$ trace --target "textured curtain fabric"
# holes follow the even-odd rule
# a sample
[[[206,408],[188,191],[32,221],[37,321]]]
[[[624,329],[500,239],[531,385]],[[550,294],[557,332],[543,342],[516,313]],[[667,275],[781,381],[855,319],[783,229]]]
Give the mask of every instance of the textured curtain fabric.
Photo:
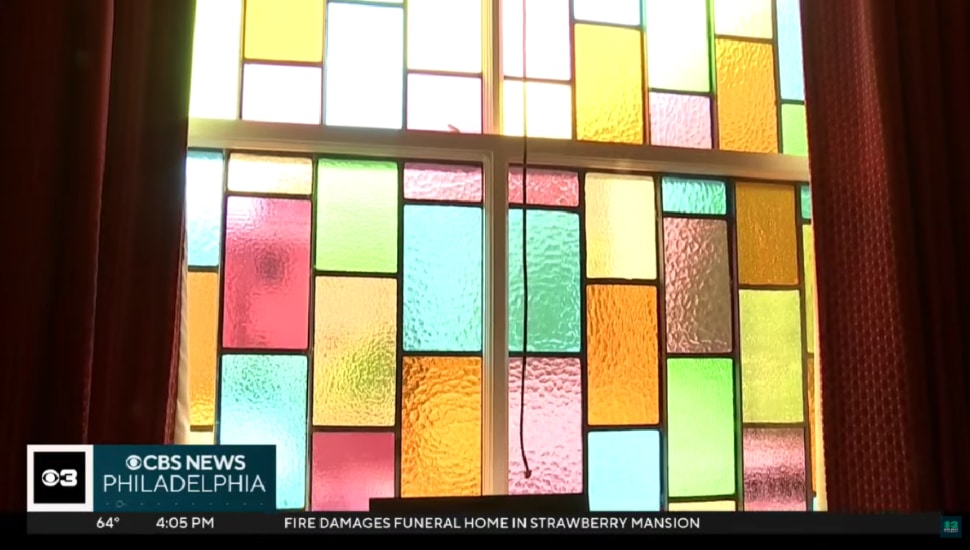
[[[2,316],[3,379],[0,388],[2,439],[0,497],[3,509],[24,510],[25,443],[163,443],[172,440],[179,336],[179,296],[186,137],[194,2],[190,0],[15,0],[0,7],[0,56],[4,78],[2,109],[3,161],[0,221],[4,244],[0,309]]]
[[[801,0],[816,251],[819,355],[823,398],[827,506],[831,512],[970,510],[970,309],[970,232],[966,220],[970,207],[970,3],[965,0]]]

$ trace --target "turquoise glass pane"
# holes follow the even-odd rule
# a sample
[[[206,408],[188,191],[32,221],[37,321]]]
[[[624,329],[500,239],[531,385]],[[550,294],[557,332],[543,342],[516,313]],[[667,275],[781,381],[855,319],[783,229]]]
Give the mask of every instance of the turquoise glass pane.
[[[277,482],[276,506],[280,509],[303,509],[305,505],[307,438],[307,358],[300,356],[227,355],[222,360],[219,423],[219,444],[270,444],[276,446]]]
[[[626,430],[622,431],[596,431],[588,433],[588,483],[590,512],[640,512],[659,511],[661,506],[661,449],[660,433],[655,430]]]
[[[808,220],[812,220],[812,205],[810,188],[807,184],[800,187],[800,196],[801,214],[803,219]]]
[[[804,101],[804,85],[802,41],[799,0],[777,0],[778,52],[781,100],[799,100]]]
[[[527,239],[529,307],[529,351],[546,352],[579,352],[581,343],[579,233],[579,216],[573,213],[541,210],[529,210],[528,215]],[[523,345],[523,312],[522,209],[511,209],[509,213],[509,337],[510,351],[521,352]]]
[[[666,213],[721,215],[726,215],[726,191],[723,182],[665,177],[662,179],[663,209]]]
[[[429,205],[405,205],[404,210],[404,281],[403,342],[407,351],[480,351],[482,344],[482,313],[483,257],[482,210],[478,207],[436,206]]]
[[[222,153],[190,151],[186,161],[186,221],[188,260],[189,266],[218,266],[220,261],[220,233],[222,204],[223,174],[224,166]]]

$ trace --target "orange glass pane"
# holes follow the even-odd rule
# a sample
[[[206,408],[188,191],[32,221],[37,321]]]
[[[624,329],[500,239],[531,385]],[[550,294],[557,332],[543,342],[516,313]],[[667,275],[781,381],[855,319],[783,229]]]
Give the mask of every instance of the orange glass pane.
[[[396,370],[397,283],[395,279],[348,277],[321,277],[316,280],[314,338],[313,419],[314,425],[344,426],[393,426],[395,422]]]
[[[650,425],[659,423],[657,313],[657,290],[651,286],[629,285],[588,285],[587,290],[588,381],[588,422],[592,425]]]
[[[480,495],[481,489],[481,359],[473,357],[405,357],[403,367],[403,401],[401,457],[401,493],[403,497]]]
[[[217,346],[219,290],[219,275],[215,273],[192,272],[188,274],[187,285],[188,366],[191,426],[212,426],[214,421],[215,386]]]
[[[778,149],[776,99],[773,46],[769,44],[727,39],[716,39],[716,67],[719,145],[721,149],[752,152],[776,153]]]
[[[576,111],[577,139],[591,141],[640,144],[643,140],[644,129],[642,55],[642,38],[640,30],[608,26],[584,24],[575,24]]]
[[[799,282],[797,249],[794,187],[786,185],[742,183],[737,185],[736,194],[738,257],[739,280],[741,284],[773,284],[794,285]]]
[[[814,353],[815,344],[815,284],[814,235],[813,227],[809,224],[803,224],[802,228],[803,250],[803,275],[805,283],[805,309],[804,307],[807,341],[807,349],[809,353]]]
[[[270,60],[317,63],[322,61],[324,42],[324,0],[247,0],[245,4],[244,55],[247,59]]]

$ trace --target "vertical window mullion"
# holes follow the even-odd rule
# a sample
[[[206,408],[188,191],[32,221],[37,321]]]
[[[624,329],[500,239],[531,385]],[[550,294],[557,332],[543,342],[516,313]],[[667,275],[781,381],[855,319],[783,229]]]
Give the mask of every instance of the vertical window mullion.
[[[483,127],[483,134],[502,134],[502,75],[501,26],[501,0],[481,0],[482,8],[482,37]]]

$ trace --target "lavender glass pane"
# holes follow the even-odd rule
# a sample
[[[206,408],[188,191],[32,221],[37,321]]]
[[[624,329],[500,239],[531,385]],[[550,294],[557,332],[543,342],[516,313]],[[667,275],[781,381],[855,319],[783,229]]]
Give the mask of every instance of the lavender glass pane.
[[[311,499],[313,511],[368,511],[370,498],[390,498],[394,496],[395,478],[395,438],[393,433],[345,433],[327,432],[314,434],[312,453],[312,488]]]
[[[247,197],[230,197],[227,202],[227,216],[223,334],[223,346],[229,348],[267,348],[300,350],[308,348],[311,204],[309,200],[270,199]]]
[[[709,99],[704,96],[658,93],[649,93],[650,136],[652,145],[707,149],[712,148],[711,108]]]
[[[573,358],[529,358],[526,376],[525,443],[526,455],[533,475],[528,479],[524,478],[519,435],[519,414],[521,399],[522,358],[511,358],[509,369],[509,475],[508,482],[509,494],[557,494],[582,493],[583,484],[582,404],[580,361]]]
[[[744,511],[803,511],[807,510],[806,491],[805,434],[802,428],[745,428],[743,433],[744,497]]]

